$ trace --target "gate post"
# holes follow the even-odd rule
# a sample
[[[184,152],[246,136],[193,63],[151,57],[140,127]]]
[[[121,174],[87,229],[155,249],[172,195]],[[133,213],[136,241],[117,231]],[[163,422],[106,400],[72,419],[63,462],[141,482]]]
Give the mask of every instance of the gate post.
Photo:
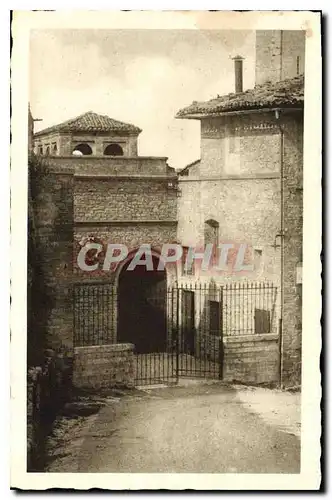
[[[180,317],[179,319],[180,311],[180,289],[178,285],[176,287],[176,382],[178,382],[179,378],[179,333]]]
[[[223,335],[223,286],[221,286],[220,291],[220,326],[219,347],[219,379],[222,380],[223,378],[223,368],[224,356]]]

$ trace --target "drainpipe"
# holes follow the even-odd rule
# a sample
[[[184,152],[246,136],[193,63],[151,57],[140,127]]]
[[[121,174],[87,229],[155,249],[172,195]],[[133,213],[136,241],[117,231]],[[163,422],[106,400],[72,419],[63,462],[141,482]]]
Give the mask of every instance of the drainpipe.
[[[281,81],[283,78],[283,32],[281,29],[280,36],[280,69],[279,80]]]
[[[281,111],[277,109],[275,112],[275,117],[278,123],[280,134],[280,309],[279,332],[279,380],[280,388],[283,388],[283,328],[284,306],[284,131],[280,121],[280,117]]]
[[[234,65],[235,86],[235,93],[242,93],[243,91],[243,59],[241,56],[237,55],[237,56],[233,57]]]

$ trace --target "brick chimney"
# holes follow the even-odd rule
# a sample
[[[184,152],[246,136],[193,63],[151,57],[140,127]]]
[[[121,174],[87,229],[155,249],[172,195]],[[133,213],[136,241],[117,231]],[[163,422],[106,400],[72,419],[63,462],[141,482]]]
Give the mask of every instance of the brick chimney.
[[[235,81],[235,93],[239,93],[243,92],[243,58],[239,55],[232,58],[234,61]]]

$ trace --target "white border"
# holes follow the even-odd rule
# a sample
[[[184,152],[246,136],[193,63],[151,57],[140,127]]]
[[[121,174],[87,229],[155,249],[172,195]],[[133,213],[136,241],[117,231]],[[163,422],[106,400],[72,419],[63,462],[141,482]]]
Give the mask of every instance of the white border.
[[[235,12],[114,12],[78,11],[54,12],[16,12],[13,28],[14,42],[12,68],[13,113],[12,124],[13,135],[11,184],[12,188],[12,232],[11,236],[12,270],[12,288],[13,298],[11,316],[12,335],[11,352],[11,423],[11,483],[14,487],[40,489],[55,487],[62,487],[83,489],[93,487],[117,489],[216,489],[299,490],[318,489],[320,481],[319,465],[320,451],[319,441],[320,431],[320,414],[319,410],[320,390],[319,356],[321,347],[319,323],[320,317],[320,268],[319,257],[321,241],[320,145],[321,133],[321,106],[320,19],[318,14],[307,12],[260,12],[239,13]],[[304,214],[303,309],[303,376],[302,419],[302,469],[300,475],[278,474],[119,474],[26,474],[26,407],[25,403],[26,347],[25,329],[26,307],[26,194],[27,190],[26,167],[28,80],[28,38],[30,28],[72,28],[73,26],[83,28],[94,27],[135,29],[139,28],[168,29],[304,29],[311,30],[306,45],[305,115],[304,162]],[[304,283],[311,283],[307,288]]]

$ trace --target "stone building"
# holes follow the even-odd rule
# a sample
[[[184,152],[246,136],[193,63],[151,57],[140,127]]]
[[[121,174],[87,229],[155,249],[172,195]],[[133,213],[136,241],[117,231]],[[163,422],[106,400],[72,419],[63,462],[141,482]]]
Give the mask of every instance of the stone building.
[[[83,155],[104,156],[137,156],[137,139],[141,131],[138,127],[116,120],[104,115],[100,115],[90,111],[79,116],[35,133],[34,138],[34,149],[36,154],[44,155],[59,156],[71,155],[75,151]]]
[[[177,176],[164,157],[145,157],[137,155],[137,138],[141,130],[137,127],[89,111],[78,117],[36,133],[34,147],[37,154],[47,155],[47,164],[53,169],[74,172],[73,185],[73,218],[74,234],[72,263],[74,298],[73,336],[62,339],[67,345],[76,346],[81,354],[80,346],[119,344],[134,343],[138,352],[145,352],[152,348],[165,350],[167,341],[166,306],[166,289],[176,276],[167,270],[157,271],[162,243],[175,243],[177,236]],[[154,270],[142,273],[139,266],[135,272],[126,272],[133,255],[142,244],[151,245]],[[115,269],[104,271],[101,257],[105,257],[108,243],[126,245],[129,252],[128,257]],[[87,255],[86,264],[99,263],[98,269],[85,271],[78,267],[77,255],[87,242],[101,243],[103,250],[97,259],[93,250],[91,256]],[[56,343],[61,335],[53,335]],[[114,347],[118,357],[122,353]]]
[[[65,218],[63,206],[68,202],[68,219],[73,220],[73,239],[71,247],[66,236],[55,264],[58,274],[71,275],[74,315],[67,314],[60,284],[51,331],[53,343],[65,343],[70,349],[74,346],[76,358],[75,380],[78,385],[106,385],[115,380],[122,382],[132,380],[130,356],[133,343],[139,355],[160,352],[166,355],[150,362],[149,370],[154,370],[160,361],[158,381],[166,379],[165,372],[173,370],[174,358],[167,355],[174,344],[174,319],[178,346],[185,347],[177,361],[183,373],[206,375],[210,366],[226,380],[261,383],[278,382],[288,387],[300,383],[301,363],[301,285],[298,277],[302,259],[302,230],[303,94],[304,32],[258,31],[256,41],[256,88],[243,91],[242,76],[244,62],[240,56],[235,57],[235,92],[206,102],[195,102],[178,112],[177,118],[201,120],[201,158],[177,173],[167,165],[167,158],[138,156],[137,140],[141,131],[138,127],[90,112],[34,134],[34,149],[37,155],[47,156],[48,167],[62,176],[63,187],[51,194],[61,205],[61,218]],[[219,258],[215,249],[221,242],[230,245],[227,267],[220,272],[210,268],[204,272],[198,264],[188,267],[183,263],[158,271],[162,244],[180,242],[187,256],[191,246],[200,251],[208,243],[214,245],[213,258]],[[114,269],[104,270],[102,264],[108,243],[126,245],[130,254]],[[134,253],[141,244],[151,245],[153,257],[153,272],[141,267],[126,273]],[[87,242],[100,247],[86,255],[87,272],[77,266],[77,256]],[[244,244],[243,265],[254,264],[253,269],[234,273],[233,264]],[[168,294],[168,287],[176,281],[184,288],[176,287],[176,294]],[[72,263],[68,263],[68,249],[74,247]],[[62,251],[65,258],[65,268],[61,267]],[[194,360],[188,372],[187,359]]]
[[[207,243],[247,244],[250,249],[248,258],[254,265],[253,272],[237,273],[230,270],[220,273],[213,271],[202,272],[199,267],[183,274],[183,280],[212,279],[218,283],[253,281],[263,284],[270,281],[278,290],[273,309],[274,322],[268,326],[267,335],[244,337],[248,329],[241,328],[234,334],[224,338],[225,346],[241,359],[238,376],[264,382],[279,380],[287,386],[300,384],[301,346],[301,287],[296,277],[302,261],[302,201],[304,77],[300,73],[303,69],[305,32],[258,31],[256,38],[256,85],[254,89],[242,90],[242,57],[235,57],[235,92],[206,102],[195,102],[178,112],[177,118],[201,120],[201,158],[183,169],[179,175],[180,196],[178,208],[178,237],[183,246],[203,246]],[[265,307],[254,306],[255,313],[270,314]]]

